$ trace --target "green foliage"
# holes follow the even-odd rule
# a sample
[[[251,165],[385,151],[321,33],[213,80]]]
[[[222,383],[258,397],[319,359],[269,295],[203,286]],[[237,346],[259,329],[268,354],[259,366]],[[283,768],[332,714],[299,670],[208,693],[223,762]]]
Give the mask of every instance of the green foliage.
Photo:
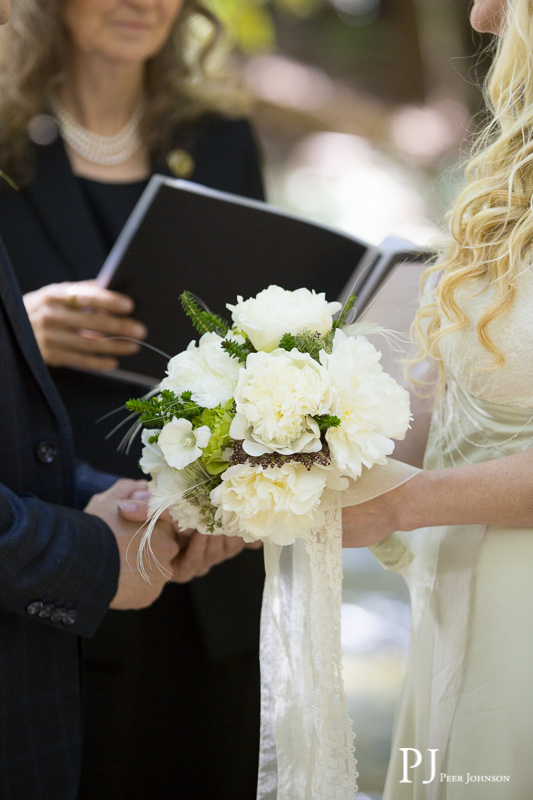
[[[234,403],[231,399],[224,407],[220,406],[213,409],[204,409],[200,415],[194,419],[193,424],[195,428],[206,425],[211,429],[211,437],[206,447],[202,449],[202,455],[200,459],[208,473],[212,475],[222,474],[228,467],[228,461],[222,457],[224,449],[230,446],[229,430],[234,414]]]
[[[285,333],[282,337],[279,344],[279,347],[288,351],[297,348],[297,339],[295,335],[289,333]]]
[[[315,416],[314,418],[318,425],[320,430],[322,433],[326,432],[328,428],[334,427],[338,427],[341,421],[339,417],[332,415],[325,414],[323,415]]]
[[[179,396],[168,390],[163,390],[159,395],[145,400],[135,399],[127,401],[126,408],[138,414],[140,422],[150,428],[163,428],[174,416],[192,421],[202,412],[202,408],[191,399],[191,392],[184,392]]]
[[[308,19],[325,5],[325,0],[205,0],[207,6],[212,9],[223,24],[231,40],[247,55],[252,55],[273,50],[276,44],[275,21],[275,12],[281,12],[300,19]]]
[[[280,348],[290,351],[295,348],[300,352],[307,353],[314,359],[319,361],[319,355],[321,350],[325,350],[327,353],[331,353],[333,338],[333,330],[324,336],[315,331],[305,330],[303,333],[294,335],[288,333],[283,335],[279,343]]]
[[[208,332],[213,332],[223,337],[230,331],[230,324],[218,315],[202,309],[194,299],[190,292],[184,291],[180,298],[185,313],[190,318],[195,329],[201,334]]]
[[[248,356],[256,351],[251,342],[247,337],[244,342],[240,343],[233,340],[224,340],[221,345],[223,349],[240,362],[245,362]]]
[[[334,322],[332,327],[332,331],[334,331],[338,328],[342,327],[346,322],[348,315],[353,308],[356,300],[356,296],[354,294],[350,294],[346,300],[341,310],[338,318]]]
[[[219,475],[215,475],[208,481],[188,491],[184,497],[187,501],[200,510],[200,520],[203,525],[210,533],[214,533],[215,529],[221,527],[221,523],[215,519],[216,509],[210,502],[210,492],[221,483],[221,479]]]

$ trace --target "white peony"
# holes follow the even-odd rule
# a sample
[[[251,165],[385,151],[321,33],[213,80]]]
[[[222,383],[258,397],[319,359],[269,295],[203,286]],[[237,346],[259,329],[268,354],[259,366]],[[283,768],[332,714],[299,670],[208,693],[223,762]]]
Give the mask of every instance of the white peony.
[[[141,434],[141,440],[144,446],[142,451],[142,455],[139,461],[139,465],[144,473],[152,475],[167,467],[163,453],[157,443],[150,443],[150,438],[155,435],[158,435],[159,431],[154,429],[148,429],[144,428]]]
[[[362,335],[352,339],[339,330],[335,335],[332,354],[320,353],[321,362],[328,370],[333,387],[334,399],[330,413],[340,418],[340,426],[328,428],[326,435],[333,463],[341,472],[355,479],[361,475],[363,465],[369,468],[376,464],[386,464],[386,457],[394,451],[393,438],[403,440],[411,418],[408,392],[384,371],[379,361],[381,354]]]
[[[327,371],[307,353],[301,353],[295,349],[289,352],[279,349],[271,353],[259,352],[248,355],[245,369],[241,370],[234,394],[237,412],[230,427],[230,437],[243,440],[243,448],[248,455],[257,456],[273,452],[289,455],[298,452],[318,452],[322,447],[319,428],[312,416],[322,414],[329,410],[332,401],[331,384]]]
[[[221,346],[223,339],[215,333],[209,332],[201,337],[197,346],[193,340],[186,350],[173,357],[168,363],[167,372],[168,377],[161,382],[160,389],[168,389],[178,395],[185,391],[191,391],[193,400],[203,407],[212,409],[219,405],[225,405],[232,397],[241,366],[238,361],[223,350]]]
[[[191,422],[187,419],[174,417],[171,421],[165,425],[160,434],[157,443],[163,454],[166,463],[171,467],[180,470],[197,460],[202,454],[201,448],[206,447],[211,436],[211,429],[205,425],[194,429]]]
[[[319,507],[321,495],[326,484],[326,471],[318,469],[307,470],[305,466],[291,462],[280,467],[264,468],[241,464],[230,467],[222,476],[222,483],[211,491],[211,501],[217,508],[216,517],[221,523],[225,531],[239,531],[245,541],[249,542],[265,539],[280,545],[292,544],[297,537],[304,536],[311,528],[323,525],[324,516]]]
[[[238,329],[247,334],[256,350],[270,352],[278,347],[281,338],[285,333],[298,334],[305,330],[316,331],[323,335],[328,333],[332,326],[332,316],[343,307],[339,302],[327,302],[324,293],[317,294],[305,288],[294,291],[287,291],[276,285],[272,285],[255,296],[245,301],[239,295],[237,305],[227,304],[227,308],[232,311],[232,318]]]

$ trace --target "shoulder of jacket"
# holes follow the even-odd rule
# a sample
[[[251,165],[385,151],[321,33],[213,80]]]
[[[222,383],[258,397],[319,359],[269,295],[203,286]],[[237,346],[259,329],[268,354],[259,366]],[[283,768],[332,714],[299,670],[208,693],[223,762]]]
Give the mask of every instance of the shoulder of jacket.
[[[240,117],[234,118],[211,112],[203,115],[193,120],[184,122],[178,125],[174,131],[173,142],[174,146],[181,146],[192,151],[200,147],[212,145],[218,142],[225,143],[234,140],[239,142],[251,137],[251,124],[246,118]]]

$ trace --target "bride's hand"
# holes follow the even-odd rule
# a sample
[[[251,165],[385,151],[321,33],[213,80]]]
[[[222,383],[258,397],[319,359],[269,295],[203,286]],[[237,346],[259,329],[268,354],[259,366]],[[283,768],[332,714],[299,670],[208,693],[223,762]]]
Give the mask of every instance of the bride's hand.
[[[357,505],[345,507],[342,511],[343,547],[348,548],[373,546],[386,539],[389,535],[398,530],[402,530],[403,516],[400,512],[403,507],[408,501],[407,495],[411,481],[408,481],[402,485],[371,500]]]
[[[107,337],[123,336],[143,340],[147,333],[145,326],[129,316],[133,310],[134,304],[130,297],[97,286],[92,280],[74,283],[67,282],[49,285],[23,296],[24,302],[38,344],[44,360],[49,366],[66,367],[101,371],[116,368],[118,356],[131,355],[139,350],[139,344]]]

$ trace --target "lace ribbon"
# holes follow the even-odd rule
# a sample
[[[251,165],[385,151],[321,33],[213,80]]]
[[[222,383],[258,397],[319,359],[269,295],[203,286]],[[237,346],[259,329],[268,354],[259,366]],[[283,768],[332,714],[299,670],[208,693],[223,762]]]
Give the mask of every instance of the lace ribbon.
[[[349,718],[341,671],[340,620],[342,580],[342,507],[364,502],[395,488],[413,477],[420,470],[389,459],[387,465],[373,467],[343,493],[329,491],[322,496],[322,507],[325,512],[325,524],[288,547],[264,543],[266,576],[261,625],[261,741],[257,800],[353,800],[357,789],[352,725]],[[403,547],[402,534],[393,534],[387,541]]]

